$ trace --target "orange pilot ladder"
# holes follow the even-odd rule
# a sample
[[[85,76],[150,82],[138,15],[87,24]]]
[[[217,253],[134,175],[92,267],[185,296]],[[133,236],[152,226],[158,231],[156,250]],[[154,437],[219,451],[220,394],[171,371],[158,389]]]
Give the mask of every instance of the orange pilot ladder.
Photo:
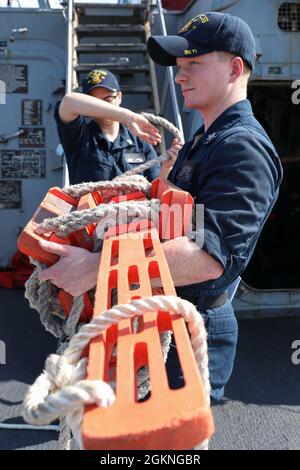
[[[18,247],[20,251],[28,256],[45,264],[51,266],[59,260],[59,256],[45,251],[39,244],[39,240],[42,239],[66,245],[79,244],[83,247],[89,249],[91,248],[91,240],[88,236],[87,228],[70,235],[64,238],[52,233],[40,235],[36,233],[36,227],[46,219],[68,214],[72,211],[78,208],[78,204],[81,204],[82,198],[76,199],[70,196],[57,186],[49,189],[45,197],[38,207],[30,221],[28,222],[18,239]],[[62,289],[60,289],[58,296],[60,303],[66,317],[68,317],[71,311],[73,303],[73,297]],[[83,308],[80,317],[81,321],[88,321],[92,314],[92,304],[87,292],[83,297]],[[83,199],[82,209],[85,208]],[[90,203],[93,208],[93,205],[90,198]]]
[[[18,239],[18,247],[21,252],[49,266],[52,265],[59,260],[59,256],[44,250],[39,244],[39,240],[42,239],[62,244],[78,246],[87,249],[91,251],[93,247],[93,235],[95,230],[96,224],[89,224],[84,228],[70,234],[64,238],[52,233],[40,235],[36,233],[36,227],[46,219],[68,214],[75,210],[91,209],[102,203],[101,193],[97,191],[87,194],[77,199],[70,196],[58,187],[50,188],[31,219],[27,224]],[[73,297],[62,289],[60,289],[58,295],[60,303],[66,317],[69,317],[73,304]],[[92,315],[93,307],[89,296],[86,292],[83,296],[83,308],[80,317],[80,321],[88,322]],[[144,193],[139,191],[130,194],[113,197],[111,201],[118,202],[130,200],[141,200],[145,199]]]
[[[82,426],[83,447],[90,450],[153,449],[190,449],[200,442],[211,437],[214,428],[211,411],[205,397],[203,385],[194,356],[184,321],[180,316],[173,313],[150,311],[143,316],[136,333],[133,333],[132,320],[124,320],[112,326],[103,334],[91,341],[88,353],[87,380],[109,380],[111,366],[115,366],[116,386],[116,401],[109,408],[100,408],[96,406],[86,406]],[[147,219],[136,224],[132,233],[129,226],[119,226],[117,232],[108,231],[103,247],[98,278],[94,310],[94,317],[112,306],[112,292],[117,290],[117,304],[125,304],[134,299],[155,295],[155,280],[159,280],[165,295],[176,295],[166,260],[162,248],[157,230]],[[152,197],[158,197],[168,205],[177,204],[182,207],[183,219],[179,232],[172,222],[173,218],[171,211],[161,214],[159,231],[163,237],[166,232],[179,236],[183,234],[190,218],[193,200],[189,194],[172,186],[165,181],[155,181],[152,187]],[[160,340],[160,333],[171,329],[174,336],[185,384],[182,388],[174,390],[169,388]],[[137,371],[146,364],[149,369],[149,378],[151,386],[151,396],[145,401],[137,401]],[[112,351],[117,345],[117,357],[115,365],[111,359]]]
[[[85,449],[105,450],[122,449],[189,449],[212,435],[214,429],[211,411],[205,396],[202,380],[194,357],[184,320],[173,312],[150,311],[139,318],[137,333],[132,331],[133,320],[124,320],[110,327],[91,342],[87,350],[88,358],[87,379],[108,381],[114,373],[116,384],[116,401],[109,407],[85,406],[82,425],[82,441]],[[158,232],[149,219],[109,229],[103,243],[93,315],[98,315],[112,306],[113,295],[117,293],[117,304],[125,304],[134,299],[151,296],[157,293],[157,279],[165,296],[176,296],[175,290],[160,241],[182,236],[187,233],[193,206],[193,198],[187,193],[175,187],[165,180],[156,180],[152,183],[151,198],[159,198],[161,203]],[[35,232],[36,226],[46,218],[68,213],[75,209],[90,208],[101,203],[101,195],[92,193],[78,200],[71,198],[58,188],[51,188],[48,193],[18,239],[19,249],[24,253],[44,263],[50,265],[57,261],[57,257],[42,250],[38,243],[39,237]],[[173,331],[185,384],[182,388],[173,390],[169,388],[159,335],[165,331]],[[64,239],[50,233],[41,237],[48,240],[87,247],[96,227],[92,224],[79,232],[74,232]],[[137,371],[144,366],[148,366],[152,394],[144,401],[138,401],[137,386]],[[59,297],[66,315],[70,312],[73,298],[61,290]],[[145,199],[144,193],[137,192],[130,195],[113,197],[114,202],[133,199]],[[91,310],[85,303],[82,319],[87,322],[90,318]],[[117,347],[117,356],[112,355]]]

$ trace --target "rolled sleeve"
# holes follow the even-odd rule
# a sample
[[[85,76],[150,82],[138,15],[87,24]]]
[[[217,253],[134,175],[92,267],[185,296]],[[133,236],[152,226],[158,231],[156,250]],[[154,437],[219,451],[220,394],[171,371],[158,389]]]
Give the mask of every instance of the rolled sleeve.
[[[82,140],[84,136],[85,121],[83,117],[79,116],[74,120],[65,124],[60,118],[59,113],[59,109],[61,101],[56,103],[54,111],[54,117],[57,125],[57,129],[60,141],[66,153],[73,150]]]
[[[196,242],[199,247],[203,249],[212,257],[222,265],[225,270],[230,256],[230,252],[220,236],[212,230],[209,226],[205,226],[204,230],[193,231],[189,233],[189,238],[195,242]]]

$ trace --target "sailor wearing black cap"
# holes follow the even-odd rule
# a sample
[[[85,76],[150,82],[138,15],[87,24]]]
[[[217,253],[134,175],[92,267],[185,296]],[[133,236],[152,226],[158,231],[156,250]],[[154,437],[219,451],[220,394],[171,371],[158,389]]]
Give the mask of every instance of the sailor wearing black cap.
[[[203,224],[195,227],[189,236],[165,242],[163,247],[178,294],[196,304],[204,319],[208,332],[209,367],[213,398],[220,400],[224,394],[224,387],[231,374],[235,357],[238,329],[232,305],[228,298],[228,288],[247,266],[264,224],[277,198],[282,175],[280,160],[272,143],[263,128],[254,117],[250,103],[247,99],[247,83],[255,63],[255,40],[249,26],[241,19],[224,13],[211,12],[198,15],[191,20],[174,36],[155,36],[150,38],[147,45],[150,57],[158,64],[166,66],[177,65],[176,83],[181,86],[185,107],[196,110],[201,114],[203,125],[179,152],[177,160],[167,179],[181,188],[190,192],[197,204],[204,204]],[[167,364],[174,387],[183,386],[184,380],[175,357],[175,346],[170,351]]]
[[[135,167],[145,161],[158,158],[153,146],[160,142],[160,135],[156,128],[150,124],[146,118],[120,106],[122,101],[122,93],[117,78],[109,70],[101,69],[94,69],[84,79],[82,83],[83,94],[73,92],[66,94],[61,102],[57,103],[54,114],[56,120],[59,137],[65,153],[69,172],[70,183],[73,184],[90,181],[110,180],[126,171]],[[144,175],[150,182],[160,174],[160,166],[157,164],[144,172]],[[175,141],[173,151],[179,148]],[[168,172],[166,163],[163,170]]]

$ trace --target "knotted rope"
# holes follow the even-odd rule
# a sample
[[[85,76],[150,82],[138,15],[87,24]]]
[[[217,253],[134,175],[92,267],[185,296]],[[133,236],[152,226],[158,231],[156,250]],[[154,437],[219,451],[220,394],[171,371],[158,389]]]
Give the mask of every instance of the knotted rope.
[[[107,220],[113,220],[115,221],[114,225],[117,225],[118,221],[126,215],[130,220],[135,219],[150,218],[152,212],[159,213],[160,201],[156,199],[142,201],[136,200],[117,203],[112,203],[102,204],[94,208],[78,211],[74,211],[68,214],[52,218],[45,219],[36,229],[36,233],[40,235],[49,232],[54,232],[64,237],[87,226],[87,225],[101,222],[102,226]]]
[[[150,191],[151,185],[146,178],[141,175],[135,175],[134,177],[124,176],[124,174],[110,181],[86,182],[70,186],[63,188],[64,192],[75,198],[78,198],[94,191],[100,191],[103,202],[108,202],[113,197],[120,195],[124,195],[136,191],[141,191],[148,195]],[[155,161],[157,160],[151,160],[151,162]]]
[[[88,404],[96,404],[101,407],[107,407],[112,405],[116,398],[113,388],[106,382],[99,380],[85,380],[86,375],[87,359],[81,359],[82,352],[92,339],[97,337],[108,328],[122,320],[142,315],[150,311],[173,312],[182,316],[188,327],[191,337],[191,342],[202,379],[206,398],[209,404],[210,398],[210,387],[209,378],[206,333],[203,320],[193,305],[187,301],[177,297],[167,296],[155,296],[135,300],[125,305],[118,305],[93,318],[89,324],[85,324],[72,338],[67,348],[61,356],[51,354],[46,361],[45,370],[30,388],[25,398],[23,406],[23,417],[29,423],[35,425],[45,425],[62,416],[66,416],[66,420],[80,448],[82,448],[81,428],[83,416],[83,407]]]

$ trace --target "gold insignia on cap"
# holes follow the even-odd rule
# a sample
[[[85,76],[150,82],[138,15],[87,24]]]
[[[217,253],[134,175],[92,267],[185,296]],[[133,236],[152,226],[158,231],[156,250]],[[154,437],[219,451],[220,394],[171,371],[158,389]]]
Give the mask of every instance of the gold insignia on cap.
[[[204,14],[199,14],[187,22],[179,31],[179,33],[182,33],[187,31],[191,29],[195,29],[199,24],[203,24],[209,21],[209,18]]]
[[[102,82],[106,77],[107,73],[105,70],[97,69],[99,70],[94,70],[88,74],[88,83],[94,85],[95,85]]]
[[[191,20],[179,30],[179,33],[185,32],[185,31],[189,30],[192,25],[192,20]]]
[[[196,54],[198,53],[197,49],[193,49],[189,50],[187,49],[185,50],[184,51],[184,55],[189,55]]]

